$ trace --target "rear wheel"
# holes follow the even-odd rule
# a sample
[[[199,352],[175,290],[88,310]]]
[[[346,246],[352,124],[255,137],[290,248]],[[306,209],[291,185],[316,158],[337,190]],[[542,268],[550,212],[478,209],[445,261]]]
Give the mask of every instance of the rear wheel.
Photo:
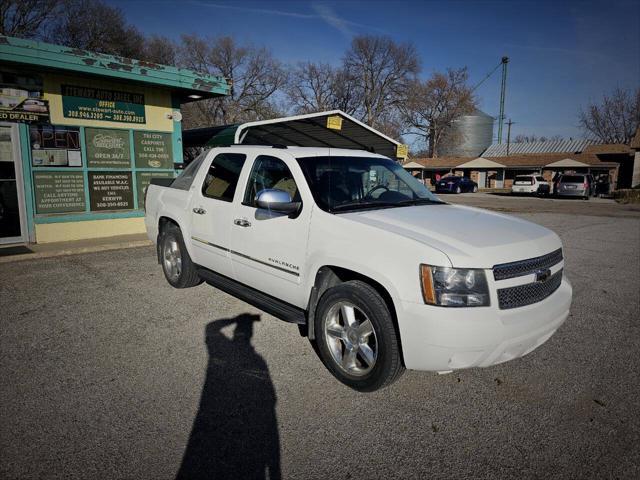
[[[169,224],[163,230],[159,242],[159,250],[163,271],[168,282],[175,288],[186,288],[195,286],[200,284],[204,281],[198,276],[195,266],[190,257],[185,245],[180,229],[174,224]]]
[[[318,351],[323,362],[328,369],[339,381],[356,390],[368,392],[385,387],[397,380],[404,371],[400,356],[399,343],[391,315],[385,302],[373,287],[361,281],[349,281],[331,288],[325,292],[318,305],[315,317],[315,327]]]
[[[456,195],[457,194],[460,194],[462,191],[460,186],[457,186],[455,190]]]
[[[472,191],[473,193],[477,193],[478,191],[478,186],[476,185],[474,185]]]

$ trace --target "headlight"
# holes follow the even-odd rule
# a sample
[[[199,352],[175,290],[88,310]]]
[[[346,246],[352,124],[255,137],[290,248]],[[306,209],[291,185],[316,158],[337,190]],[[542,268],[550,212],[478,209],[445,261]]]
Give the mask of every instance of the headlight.
[[[484,270],[480,269],[459,269],[447,267],[437,267],[422,264],[420,268],[422,291],[425,303],[434,305],[452,307],[465,307],[486,306],[490,305],[488,286]]]

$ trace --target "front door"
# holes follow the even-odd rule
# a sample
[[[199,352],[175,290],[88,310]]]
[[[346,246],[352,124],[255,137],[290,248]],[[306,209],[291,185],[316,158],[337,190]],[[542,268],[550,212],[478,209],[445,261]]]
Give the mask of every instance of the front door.
[[[0,244],[26,242],[26,225],[24,211],[24,202],[20,152],[18,140],[18,125],[0,124]]]
[[[303,182],[302,173],[295,165],[273,155],[258,155],[254,162],[243,190],[243,202],[234,202],[234,212],[230,238],[232,247],[231,257],[236,279],[245,284],[297,306],[302,306],[307,299],[301,289],[300,282],[306,254],[308,233],[312,201],[302,199],[297,186]],[[296,215],[289,215],[259,208],[256,203],[256,195],[263,189],[279,189],[289,193],[293,201],[303,201],[302,210]],[[297,172],[298,178],[293,177],[292,171]]]

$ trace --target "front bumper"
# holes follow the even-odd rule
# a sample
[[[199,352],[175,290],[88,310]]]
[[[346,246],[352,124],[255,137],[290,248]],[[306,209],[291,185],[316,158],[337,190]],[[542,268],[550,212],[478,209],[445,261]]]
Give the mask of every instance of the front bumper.
[[[501,311],[497,305],[496,291],[492,288],[492,302],[490,307],[458,308],[447,308],[409,302],[400,302],[398,317],[405,366],[409,369],[436,371],[445,371],[475,367],[486,367],[524,356],[546,342],[568,317],[572,298],[572,288],[565,276],[560,286],[554,293],[542,301],[528,306]]]

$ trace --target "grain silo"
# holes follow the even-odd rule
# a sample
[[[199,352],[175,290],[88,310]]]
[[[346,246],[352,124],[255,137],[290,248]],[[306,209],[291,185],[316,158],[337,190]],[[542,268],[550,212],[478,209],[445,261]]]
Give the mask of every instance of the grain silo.
[[[437,150],[438,156],[471,157],[478,157],[492,144],[493,136],[493,127],[495,118],[479,110],[476,110],[471,114],[463,116],[454,122],[450,132],[440,143]]]

